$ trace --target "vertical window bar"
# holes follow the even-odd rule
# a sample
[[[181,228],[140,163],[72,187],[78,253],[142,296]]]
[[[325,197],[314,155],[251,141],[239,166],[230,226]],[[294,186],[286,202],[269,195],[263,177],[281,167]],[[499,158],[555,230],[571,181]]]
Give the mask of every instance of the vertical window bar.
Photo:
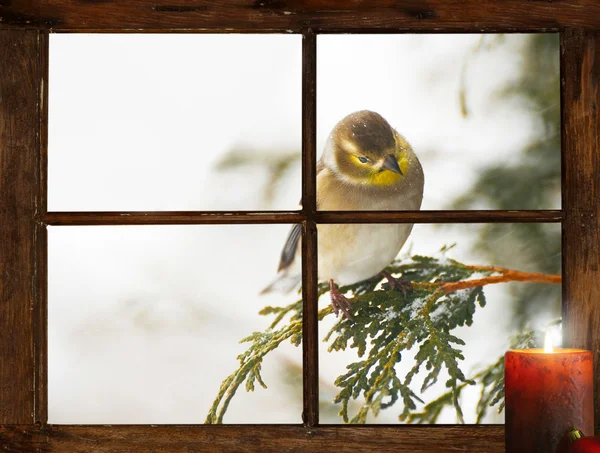
[[[35,401],[34,395],[36,362],[33,340],[36,326],[34,309],[37,303],[36,245],[33,239],[36,234],[35,214],[39,204],[38,173],[39,82],[41,78],[39,32],[31,29],[5,28],[0,24],[0,333],[0,425],[30,425],[34,423]],[[4,445],[5,436],[0,433],[0,443]]]
[[[47,156],[48,134],[48,78],[49,56],[49,33],[45,31],[40,31],[38,36],[39,44],[40,72],[38,110],[39,120],[38,151],[39,155],[38,184],[39,199],[34,213],[38,219],[35,226],[35,240],[37,293],[33,318],[34,338],[34,419],[35,423],[47,424],[47,371],[48,367],[47,352],[47,331],[48,323],[47,300],[47,227],[41,220],[47,212]]]
[[[304,223],[302,247],[302,260],[303,276],[302,280],[303,306],[303,391],[304,402],[303,419],[305,426],[313,426],[318,424],[318,307],[317,254],[317,235],[315,219],[316,209],[316,35],[310,30],[303,34],[302,71],[302,129],[302,211],[305,217]]]
[[[563,208],[565,216],[563,222],[563,335],[565,346],[588,349],[594,352],[594,372],[596,388],[600,388],[600,306],[597,299],[600,292],[600,267],[598,253],[600,246],[600,193],[598,171],[600,164],[600,111],[598,107],[600,100],[600,32],[596,30],[566,29],[561,33],[562,79],[563,88],[562,97]],[[600,393],[595,394],[595,430],[600,430]]]

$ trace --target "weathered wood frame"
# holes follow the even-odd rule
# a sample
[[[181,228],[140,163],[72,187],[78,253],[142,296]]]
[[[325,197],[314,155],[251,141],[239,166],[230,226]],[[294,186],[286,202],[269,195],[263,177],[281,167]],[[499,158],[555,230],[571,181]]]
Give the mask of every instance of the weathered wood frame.
[[[316,223],[358,222],[563,222],[563,276],[565,341],[569,346],[590,349],[594,352],[596,389],[600,384],[600,111],[600,3],[595,0],[528,1],[524,0],[427,0],[381,0],[342,2],[334,0],[242,0],[222,1],[190,0],[183,2],[132,0],[17,0],[0,2],[0,450],[11,452],[234,452],[330,452],[379,451],[443,452],[460,451],[495,453],[504,451],[503,426],[325,426],[318,423],[316,276]],[[146,426],[61,426],[47,424],[47,386],[46,225],[203,224],[214,223],[302,223],[304,227],[304,413],[302,425]],[[208,32],[302,33],[303,44],[303,209],[295,212],[220,212],[48,213],[46,207],[48,33],[57,32]],[[563,176],[563,208],[557,211],[315,212],[316,112],[316,34],[342,32],[373,33],[424,32],[540,32],[561,32]],[[596,431],[600,432],[600,397],[596,394]]]

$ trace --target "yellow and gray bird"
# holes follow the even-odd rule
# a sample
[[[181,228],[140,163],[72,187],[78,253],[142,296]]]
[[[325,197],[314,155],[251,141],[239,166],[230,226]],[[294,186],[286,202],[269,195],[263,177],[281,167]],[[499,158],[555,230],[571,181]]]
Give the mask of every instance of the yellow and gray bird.
[[[365,110],[353,113],[342,119],[331,131],[317,166],[317,208],[324,211],[399,210],[419,210],[423,199],[424,177],[422,167],[410,144],[378,113]],[[391,286],[406,291],[402,283],[382,271],[396,258],[411,232],[413,224],[322,224],[318,226],[318,279],[329,282],[332,306],[337,315],[340,310],[350,319],[351,304],[339,291],[336,284],[349,285],[382,273],[389,281]],[[297,286],[301,279],[301,225],[294,225],[289,234],[281,255],[277,278],[262,293],[274,291],[287,292]]]

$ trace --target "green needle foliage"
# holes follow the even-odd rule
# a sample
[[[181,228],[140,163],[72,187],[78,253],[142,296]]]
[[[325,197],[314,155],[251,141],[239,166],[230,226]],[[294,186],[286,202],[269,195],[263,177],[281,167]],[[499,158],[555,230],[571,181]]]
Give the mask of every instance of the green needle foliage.
[[[331,341],[329,351],[356,348],[361,361],[348,365],[348,372],[336,380],[335,385],[341,389],[333,403],[341,403],[340,417],[347,423],[365,423],[369,412],[377,416],[381,410],[391,406],[401,399],[404,406],[403,417],[416,409],[416,402],[423,402],[411,388],[412,379],[424,368],[426,374],[421,390],[421,394],[436,383],[443,368],[447,370],[450,376],[446,383],[447,387],[455,391],[460,384],[467,381],[459,366],[459,361],[464,359],[460,346],[464,346],[464,341],[450,333],[456,326],[471,325],[477,305],[485,306],[485,299],[481,287],[463,290],[448,294],[444,291],[439,283],[465,280],[477,272],[455,261],[443,262],[435,258],[415,256],[410,264],[394,264],[386,271],[396,274],[401,273],[404,278],[414,282],[414,289],[405,298],[386,284],[379,290],[375,290],[379,279],[344,289],[352,291],[353,320],[341,319],[326,336],[325,341]],[[398,376],[394,367],[401,359],[401,352],[418,347],[415,365],[406,376]],[[356,399],[363,394],[366,403],[351,419],[348,413],[348,404],[351,398]],[[462,410],[455,400],[458,419],[462,419]],[[438,283],[431,285],[432,280]]]
[[[481,389],[479,399],[476,408],[476,423],[479,424],[488,412],[489,408],[498,405],[497,410],[499,414],[504,408],[504,357],[500,356],[497,361],[475,374],[468,380],[462,383],[456,388],[443,394],[435,400],[429,403],[424,407],[422,412],[415,412],[411,413],[406,416],[401,416],[400,419],[409,423],[430,424],[435,424],[443,409],[450,405],[454,406],[464,388],[472,382],[476,382]],[[534,333],[531,329],[526,331],[512,338],[510,344],[510,349],[520,349],[529,348],[534,345]]]
[[[482,392],[477,414],[481,420],[489,404],[499,403],[502,398],[503,363],[499,361],[471,378],[467,378],[461,368],[463,340],[451,333],[455,328],[472,324],[475,311],[486,304],[483,288],[485,278],[501,276],[503,271],[487,267],[468,266],[443,255],[438,257],[414,256],[408,259],[392,263],[385,271],[412,283],[412,288],[404,295],[379,276],[356,284],[339,288],[341,292],[352,296],[351,307],[352,320],[341,316],[325,337],[330,352],[352,348],[356,349],[360,360],[347,366],[347,372],[336,379],[335,386],[340,390],[333,402],[341,404],[340,416],[347,423],[365,423],[369,414],[377,416],[381,410],[402,402],[400,419],[412,422],[434,422],[447,404],[453,406],[459,421],[464,422],[459,400],[460,394],[467,385],[482,385]],[[206,423],[221,423],[230,403],[236,392],[245,381],[246,391],[253,391],[256,383],[267,388],[261,377],[261,368],[264,357],[285,341],[300,346],[302,338],[302,300],[284,307],[265,307],[260,315],[275,315],[274,320],[265,332],[256,332],[241,341],[251,344],[247,350],[238,356],[240,367],[224,380],[206,419]],[[444,370],[448,376],[445,384],[449,392],[425,406],[424,412],[415,413],[422,394],[439,380]],[[413,367],[404,375],[399,375],[396,366],[402,359],[402,352],[416,350]],[[349,413],[350,402],[363,397],[365,403],[354,413]],[[331,315],[333,309],[329,306],[319,311],[319,321]],[[417,376],[424,379],[418,395],[413,388]],[[329,291],[327,285],[320,285],[319,296]],[[451,283],[467,281],[460,289]],[[469,280],[477,280],[477,286],[468,284]]]
[[[248,342],[252,343],[248,350],[236,357],[240,362],[240,368],[224,380],[221,386],[217,397],[212,406],[205,422],[209,424],[216,423],[221,423],[231,401],[240,385],[246,380],[246,391],[254,391],[256,381],[264,388],[268,388],[261,377],[262,361],[267,354],[276,348],[283,342],[288,340],[297,347],[301,344],[302,332],[302,300],[285,307],[266,307],[259,314],[276,314],[275,320],[266,332],[256,332],[240,341],[241,343]],[[277,330],[272,330],[288,313],[292,314],[289,324]]]

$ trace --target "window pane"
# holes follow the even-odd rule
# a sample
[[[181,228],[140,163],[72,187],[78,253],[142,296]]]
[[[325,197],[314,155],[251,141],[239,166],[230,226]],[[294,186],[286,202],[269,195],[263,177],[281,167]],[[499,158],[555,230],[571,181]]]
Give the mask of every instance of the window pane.
[[[139,424],[204,423],[225,379],[241,366],[236,357],[251,345],[239,341],[255,332],[266,330],[273,319],[257,314],[265,305],[285,305],[300,300],[296,286],[291,282],[292,291],[285,295],[275,291],[262,297],[258,294],[275,277],[281,244],[270,237],[286,237],[288,225],[226,226],[207,226],[49,227],[49,419],[51,423],[86,424]],[[264,390],[257,381],[254,393],[245,391],[245,383],[239,388],[223,419],[223,423],[301,423],[302,401],[302,352],[286,340],[262,362],[262,377],[269,390]],[[301,324],[299,320],[297,328],[301,339]]]
[[[295,209],[300,198],[301,100],[301,37],[288,35],[259,35],[64,34],[50,36],[49,114],[49,209],[53,211],[90,210],[225,210]]]
[[[472,209],[560,209],[560,87],[558,34],[405,35],[322,35],[318,37],[318,148],[322,153],[322,165],[318,178],[319,208],[327,210],[427,210]]]
[[[545,330],[550,329],[558,345],[560,341],[561,292],[561,230],[559,224],[490,224],[416,225],[399,255],[391,263],[403,237],[401,224],[365,225],[319,225],[319,275],[322,280],[332,279],[342,287],[332,295],[341,310],[338,318],[331,311],[332,296],[328,286],[321,287],[320,358],[320,422],[325,423],[344,423],[340,414],[348,400],[347,420],[352,423],[457,423],[461,421],[451,399],[456,393],[465,423],[504,423],[504,413],[498,414],[498,405],[488,407],[497,394],[493,389],[503,376],[503,355],[510,348],[523,348],[529,338],[542,346]],[[394,279],[390,281],[378,272],[384,268]],[[341,316],[345,308],[353,319]],[[475,385],[466,384],[464,379],[474,379]],[[418,373],[413,367],[421,362]]]

